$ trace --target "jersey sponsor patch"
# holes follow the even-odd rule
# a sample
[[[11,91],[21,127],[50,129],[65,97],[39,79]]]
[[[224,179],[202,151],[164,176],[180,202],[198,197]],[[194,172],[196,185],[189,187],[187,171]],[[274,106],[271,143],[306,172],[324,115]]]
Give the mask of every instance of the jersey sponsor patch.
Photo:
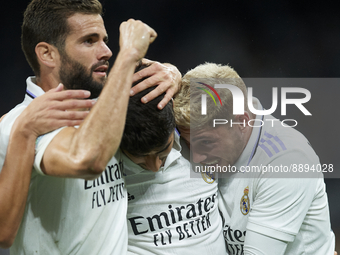
[[[117,201],[123,200],[125,197],[125,186],[124,179],[122,174],[123,162],[121,161],[118,163],[117,161],[116,163],[107,165],[105,170],[100,177],[94,180],[84,180],[84,190],[92,192],[91,201],[92,206],[91,207],[92,209],[99,208],[108,204],[113,203]]]
[[[204,198],[199,198],[196,202],[185,204],[178,204],[176,205],[170,204],[162,206],[164,210],[157,209],[146,212],[149,215],[140,215],[136,213],[133,213],[133,217],[128,217],[128,223],[131,230],[129,236],[133,233],[135,237],[130,237],[137,241],[136,236],[143,235],[143,239],[148,237],[153,240],[154,247],[169,245],[178,245],[178,242],[184,240],[184,242],[188,239],[195,236],[202,236],[210,231],[210,227],[214,226],[214,222],[218,217],[211,217],[211,213],[213,214],[216,207],[216,201],[217,193],[212,195]]]
[[[247,215],[249,213],[250,209],[250,202],[248,194],[249,194],[249,186],[247,186],[244,190],[244,194],[241,199],[240,206],[241,213],[244,215]]]
[[[216,179],[215,174],[215,172],[212,173],[208,172],[201,172],[202,177],[203,179],[206,183],[210,184],[214,183]]]
[[[226,242],[226,247],[229,255],[243,255],[244,253],[244,244],[246,233],[246,231],[239,229],[232,229],[229,225],[225,225],[223,232],[224,238]]]

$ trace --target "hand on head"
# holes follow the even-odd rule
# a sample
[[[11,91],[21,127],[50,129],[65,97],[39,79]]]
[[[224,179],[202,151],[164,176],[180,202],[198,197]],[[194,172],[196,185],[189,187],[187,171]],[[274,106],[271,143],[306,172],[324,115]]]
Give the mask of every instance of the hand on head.
[[[178,69],[174,66],[170,64],[164,64],[146,59],[143,59],[143,64],[151,64],[150,66],[134,74],[133,79],[134,83],[142,78],[149,77],[132,88],[130,94],[132,96],[150,87],[157,86],[154,90],[149,93],[142,98],[142,102],[145,103],[149,102],[165,92],[167,93],[157,107],[162,110],[164,107],[180,89],[182,76]]]

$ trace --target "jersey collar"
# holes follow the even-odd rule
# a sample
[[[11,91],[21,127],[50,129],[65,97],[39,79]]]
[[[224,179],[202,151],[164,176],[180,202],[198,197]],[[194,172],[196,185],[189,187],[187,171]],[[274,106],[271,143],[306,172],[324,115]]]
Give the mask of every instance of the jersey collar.
[[[34,98],[44,94],[45,93],[42,89],[42,88],[35,84],[36,80],[36,78],[35,76],[31,76],[27,78],[26,82],[27,86],[26,91],[26,97],[28,97],[32,99],[34,99]]]
[[[255,154],[260,138],[262,128],[261,124],[263,120],[264,115],[256,115],[256,119],[252,125],[254,126],[252,130],[252,133],[246,146],[241,155],[238,159],[234,165],[235,165],[238,170],[242,166],[248,166],[251,160]],[[253,97],[253,106],[258,110],[263,110],[263,108],[261,104],[257,98]]]

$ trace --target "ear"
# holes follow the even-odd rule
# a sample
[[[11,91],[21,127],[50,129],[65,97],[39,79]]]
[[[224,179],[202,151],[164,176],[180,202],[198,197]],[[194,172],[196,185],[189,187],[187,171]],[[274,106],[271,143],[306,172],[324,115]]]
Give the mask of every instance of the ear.
[[[239,127],[241,131],[241,132],[245,132],[248,127],[249,129],[249,127],[248,123],[250,119],[250,115],[246,110],[243,115],[237,115],[235,119],[236,119],[236,122],[240,122]],[[245,123],[245,125],[242,124]]]
[[[57,62],[59,61],[60,57],[58,49],[54,46],[45,42],[40,42],[36,45],[35,50],[40,65],[44,65],[48,67],[52,68],[56,67]]]

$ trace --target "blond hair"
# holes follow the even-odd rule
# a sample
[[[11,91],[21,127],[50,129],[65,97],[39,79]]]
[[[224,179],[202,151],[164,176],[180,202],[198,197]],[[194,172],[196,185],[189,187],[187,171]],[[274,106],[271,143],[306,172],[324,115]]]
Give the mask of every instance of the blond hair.
[[[216,84],[222,84],[227,83],[236,86],[242,90],[245,98],[245,109],[248,109],[246,104],[247,100],[247,90],[244,83],[236,71],[228,65],[224,65],[212,63],[206,63],[198,66],[186,73],[182,79],[182,86],[180,91],[174,100],[174,112],[177,125],[185,127],[197,128],[201,128],[205,126],[213,119],[221,118],[226,119],[232,118],[232,105],[233,101],[231,91],[224,89],[216,89],[221,98],[223,106],[219,104],[215,107],[213,100],[207,100],[207,105],[209,109],[209,114],[201,116],[201,95],[206,92],[195,88],[202,87],[198,82],[203,82],[213,87]]]

